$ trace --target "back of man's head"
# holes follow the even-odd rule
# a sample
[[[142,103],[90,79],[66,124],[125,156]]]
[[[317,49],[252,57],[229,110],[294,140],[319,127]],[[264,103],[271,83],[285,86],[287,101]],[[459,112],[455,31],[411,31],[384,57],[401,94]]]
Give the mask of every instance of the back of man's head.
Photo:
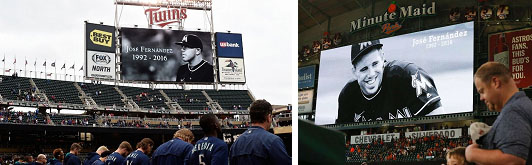
[[[216,132],[217,128],[217,123],[219,122],[217,117],[213,114],[205,114],[207,115],[203,115],[200,120],[200,125],[203,130],[206,133],[204,134]]]
[[[486,62],[478,68],[475,74],[475,78],[477,78],[483,82],[484,83],[485,83],[489,82],[492,77],[497,77],[502,80],[501,81],[502,83],[506,83],[512,80],[512,76],[508,68],[504,65],[500,63],[496,62]]]
[[[190,130],[186,128],[183,128],[179,130],[174,133],[174,137],[172,138],[178,138],[186,142],[191,143],[194,139],[194,134]]]
[[[120,153],[126,155],[132,152],[133,150],[133,149],[130,143],[126,141],[122,141],[124,142],[121,142],[118,148],[119,149],[121,149],[125,151],[125,153]]]
[[[105,146],[101,146],[96,150],[96,154],[97,152],[100,156],[101,154],[102,153],[105,151],[109,151],[109,149]]]
[[[143,139],[139,142],[138,142],[136,146],[137,150],[139,148],[145,151],[145,152],[148,151],[148,150],[151,145],[152,148],[154,144],[153,140],[152,140],[149,138],[145,138]],[[144,153],[147,154],[149,153]]]
[[[263,123],[267,122],[267,116],[270,114],[272,114],[273,109],[271,105],[268,101],[264,100],[257,100],[253,102],[250,107],[250,112],[251,123]]]
[[[62,155],[63,156],[62,152],[64,151],[60,148],[57,148],[53,150],[53,157],[56,159],[61,160],[63,159]]]
[[[80,144],[78,143],[73,143],[70,148],[70,151],[78,152],[82,150],[82,148]]]

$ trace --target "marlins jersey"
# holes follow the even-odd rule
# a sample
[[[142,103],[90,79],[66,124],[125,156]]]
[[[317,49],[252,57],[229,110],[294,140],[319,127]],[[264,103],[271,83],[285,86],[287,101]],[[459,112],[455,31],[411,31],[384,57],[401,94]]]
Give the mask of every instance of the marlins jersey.
[[[187,64],[180,66],[177,72],[177,77],[176,81],[179,82],[214,82],[213,70],[213,66],[204,60],[202,60],[199,64],[191,68],[190,69],[189,64]]]
[[[424,116],[436,109],[441,107],[440,98],[435,85],[431,77],[421,68],[411,63],[394,60],[390,62],[386,63],[383,74],[382,82],[376,94],[369,96],[363,94],[357,81],[348,82],[340,93],[338,100],[338,118],[336,123],[344,123],[394,119],[403,118],[409,118],[415,116]]]
[[[108,165],[122,165],[124,162],[125,158],[117,152],[113,152],[113,153],[109,155],[106,159],[105,164]]]
[[[223,141],[215,137],[204,137],[197,141],[187,159],[187,164],[196,165],[228,165],[228,157],[229,153],[227,144]]]
[[[190,153],[193,147],[192,145],[178,138],[175,138],[165,143],[164,143],[157,148],[154,153],[153,156],[152,164],[156,165],[159,164],[161,165],[166,164],[184,164],[186,156]]]
[[[143,152],[139,150],[135,150],[135,151],[131,153],[126,157],[125,161],[125,165],[150,165],[150,161],[148,156],[143,153]]]
[[[291,158],[288,154],[282,141],[281,138],[265,130],[261,127],[256,126],[252,126],[239,136],[235,142],[231,147],[230,156],[230,161],[231,165],[247,165],[251,164],[255,165],[286,164],[291,164]]]

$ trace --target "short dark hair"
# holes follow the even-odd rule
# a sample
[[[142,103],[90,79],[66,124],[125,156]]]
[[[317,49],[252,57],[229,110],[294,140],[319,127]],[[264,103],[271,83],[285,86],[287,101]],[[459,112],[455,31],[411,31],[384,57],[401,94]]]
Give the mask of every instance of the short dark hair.
[[[145,138],[143,139],[139,142],[137,143],[136,148],[141,148],[141,149],[146,151],[147,149],[148,151],[148,146],[152,146],[152,148],[154,144],[153,140],[152,140],[149,138]]]
[[[478,68],[475,74],[475,78],[479,78],[483,83],[485,83],[489,82],[492,77],[499,77],[503,83],[505,83],[512,79],[512,76],[508,68],[504,65],[500,63],[496,62],[486,62]]]
[[[73,143],[70,148],[70,151],[78,150],[78,151],[82,150],[82,146],[78,143]]]
[[[251,123],[262,123],[266,122],[267,118],[267,115],[272,114],[272,111],[273,109],[271,105],[268,101],[264,100],[257,100],[253,102],[250,107],[250,112]]]
[[[130,143],[126,141],[122,141],[124,142],[121,142],[118,148],[121,148],[126,149],[127,152],[130,153],[134,150],[133,149]]]
[[[57,159],[59,159],[61,155],[61,151],[62,152],[64,151],[60,148],[57,148],[53,150],[53,157]]]
[[[219,122],[217,118],[214,114],[205,114],[207,115],[203,115],[200,120],[200,125],[204,132],[206,133],[211,132],[216,130],[216,123]]]

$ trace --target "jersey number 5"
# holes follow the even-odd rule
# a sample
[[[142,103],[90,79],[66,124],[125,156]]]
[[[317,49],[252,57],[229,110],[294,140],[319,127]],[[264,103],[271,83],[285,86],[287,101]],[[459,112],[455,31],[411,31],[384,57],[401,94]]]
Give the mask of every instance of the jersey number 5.
[[[199,157],[199,164],[202,165],[206,165],[204,161],[203,163],[203,160],[204,154],[200,154]]]

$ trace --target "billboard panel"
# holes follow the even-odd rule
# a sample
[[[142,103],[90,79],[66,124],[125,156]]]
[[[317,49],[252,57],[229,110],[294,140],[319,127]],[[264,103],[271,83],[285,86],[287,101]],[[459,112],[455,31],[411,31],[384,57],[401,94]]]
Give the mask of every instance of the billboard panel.
[[[314,90],[312,89],[308,90],[300,91],[298,93],[298,113],[310,113],[312,112],[313,100]]]
[[[216,40],[217,56],[220,57],[241,58],[243,58],[242,36],[241,34],[229,33],[221,33],[219,32],[215,34],[216,36]]]
[[[121,57],[121,80],[128,80],[157,81],[196,82],[214,82],[214,76],[212,51],[211,42],[211,36],[209,32],[198,32],[156,29],[122,28],[121,31],[122,38]]]
[[[381,139],[385,142],[391,142],[393,138],[394,139],[398,139],[400,134],[398,133],[390,133],[386,134],[380,134],[362,135],[357,135],[351,136],[350,144],[366,144],[371,143],[376,140]]]
[[[355,44],[321,52],[316,107],[316,124],[323,124],[346,123],[405,118],[467,112],[473,112],[473,88],[474,22],[468,22],[460,24],[449,26]]]
[[[405,132],[405,137],[408,138],[417,138],[427,136],[435,135],[439,135],[443,137],[452,138],[460,138],[462,135],[462,129],[458,128],[459,129],[453,129],[435,130],[425,131],[409,132]]]
[[[299,89],[308,88],[312,88],[314,87],[315,73],[316,73],[315,70],[316,66],[314,65],[310,65],[312,66],[309,66],[298,68],[298,87]]]
[[[532,76],[528,76],[532,74],[532,63],[530,62],[532,55],[532,49],[527,47],[532,45],[532,28],[528,28],[526,29],[497,33],[489,35],[489,61],[494,61],[502,63],[509,68],[512,74],[514,80],[518,88],[524,88],[528,87],[532,85]]]
[[[86,50],[90,50],[116,53],[115,28],[116,27],[103,25],[98,24],[86,23],[85,30],[85,36]]]
[[[230,82],[245,83],[245,71],[244,62],[243,58],[218,58],[218,62],[219,82]]]
[[[86,54],[87,55],[86,59],[87,65],[85,71],[86,69],[86,77],[100,78],[105,79],[115,79],[115,70],[116,68],[115,53],[102,52],[98,51],[92,51],[88,50]]]

